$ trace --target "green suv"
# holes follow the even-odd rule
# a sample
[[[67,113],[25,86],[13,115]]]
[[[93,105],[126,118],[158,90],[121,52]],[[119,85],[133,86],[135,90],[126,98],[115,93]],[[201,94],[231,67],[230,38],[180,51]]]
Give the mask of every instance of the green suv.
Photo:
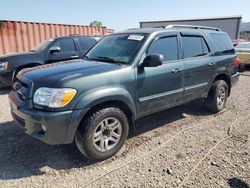
[[[24,130],[28,134],[49,144],[67,144],[75,142],[80,151],[87,157],[93,160],[104,160],[113,156],[123,145],[127,137],[129,129],[133,129],[135,119],[200,98],[206,99],[205,106],[211,111],[216,113],[224,108],[232,87],[239,77],[238,70],[239,63],[234,50],[231,40],[227,34],[216,28],[193,26],[174,25],[163,28],[135,29],[113,34],[105,37],[88,52],[83,59],[74,60],[24,69],[17,75],[17,79],[9,96],[13,118]]]

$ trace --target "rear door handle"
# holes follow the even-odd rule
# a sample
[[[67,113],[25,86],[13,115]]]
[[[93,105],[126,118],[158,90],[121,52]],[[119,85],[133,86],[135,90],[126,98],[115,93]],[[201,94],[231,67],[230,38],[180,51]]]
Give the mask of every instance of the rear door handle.
[[[214,62],[212,63],[207,64],[211,67],[212,67],[216,64]]]
[[[79,58],[79,56],[77,55],[72,55],[71,58]]]
[[[171,72],[175,74],[182,72],[181,71],[181,69],[177,68],[175,70],[174,68]]]

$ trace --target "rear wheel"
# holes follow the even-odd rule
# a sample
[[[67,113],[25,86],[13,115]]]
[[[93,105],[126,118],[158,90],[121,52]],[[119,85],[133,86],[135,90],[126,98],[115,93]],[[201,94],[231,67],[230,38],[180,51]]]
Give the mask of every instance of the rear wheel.
[[[123,145],[127,137],[129,128],[128,121],[126,116],[123,111],[118,108],[114,107],[109,107],[98,110],[93,113],[84,121],[82,123],[78,129],[75,136],[75,142],[80,152],[90,159],[95,161],[99,161],[104,160],[111,157],[117,153]]]
[[[240,72],[244,72],[245,70],[245,65],[241,63],[240,63],[238,71]]]
[[[216,113],[224,109],[225,108],[228,96],[228,87],[227,83],[223,80],[219,80],[214,82],[208,94],[208,96],[206,100],[206,108],[210,111]]]

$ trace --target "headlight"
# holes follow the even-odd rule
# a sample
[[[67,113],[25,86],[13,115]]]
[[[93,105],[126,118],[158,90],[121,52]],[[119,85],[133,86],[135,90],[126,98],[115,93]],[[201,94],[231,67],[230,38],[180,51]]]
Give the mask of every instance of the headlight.
[[[8,66],[8,62],[0,62],[0,70],[7,70]]]
[[[40,88],[35,92],[33,100],[35,104],[39,105],[46,106],[53,108],[57,108],[66,106],[74,97],[77,91],[75,89],[67,88],[60,88],[56,89],[54,88],[49,88],[44,87]]]

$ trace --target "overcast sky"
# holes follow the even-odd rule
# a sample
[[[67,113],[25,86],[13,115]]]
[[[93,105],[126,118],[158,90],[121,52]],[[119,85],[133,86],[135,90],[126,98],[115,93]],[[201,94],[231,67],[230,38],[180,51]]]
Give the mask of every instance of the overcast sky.
[[[140,21],[162,20],[183,19],[187,19],[207,17],[229,16],[236,15],[242,15],[243,19],[243,22],[250,22],[250,0],[41,0],[37,1],[33,0],[0,0],[0,20],[15,20],[37,22],[73,24],[88,25],[91,21],[96,20],[101,21],[103,25],[116,31],[125,30],[123,29],[138,27]]]

